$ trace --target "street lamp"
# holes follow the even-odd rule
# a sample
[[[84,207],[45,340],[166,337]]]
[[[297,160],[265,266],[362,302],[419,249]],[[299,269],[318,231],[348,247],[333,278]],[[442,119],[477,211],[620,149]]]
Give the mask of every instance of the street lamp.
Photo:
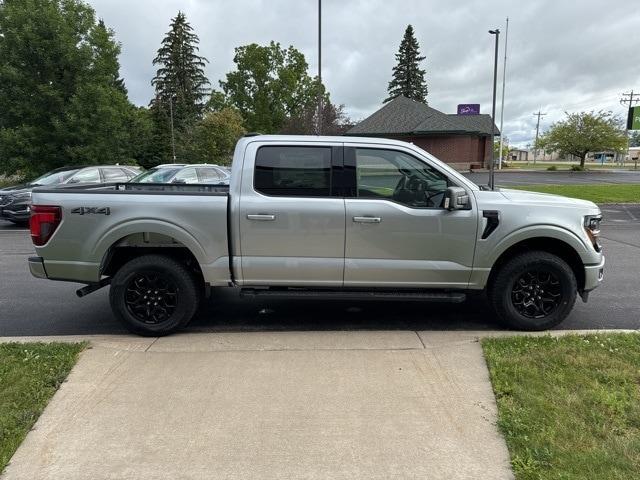
[[[318,0],[318,92],[317,107],[318,111],[317,118],[317,134],[320,135],[322,134],[322,108],[323,110],[322,101],[322,48],[321,35],[322,27],[321,29],[322,11],[322,1]]]
[[[493,87],[492,110],[491,120],[492,122],[491,130],[492,132],[491,137],[490,160],[490,169],[489,188],[493,191],[495,186],[494,177],[494,153],[495,131],[495,120],[496,98],[497,75],[498,59],[498,50],[500,29],[496,29],[487,31],[492,35],[495,35],[495,45],[494,64]]]

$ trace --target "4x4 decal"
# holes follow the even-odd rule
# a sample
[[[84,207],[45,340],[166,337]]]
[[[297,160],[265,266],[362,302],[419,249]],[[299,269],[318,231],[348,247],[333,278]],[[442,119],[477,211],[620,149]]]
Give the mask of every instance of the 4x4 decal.
[[[94,214],[110,215],[110,207],[78,207],[71,210],[71,214],[77,214],[81,215]]]

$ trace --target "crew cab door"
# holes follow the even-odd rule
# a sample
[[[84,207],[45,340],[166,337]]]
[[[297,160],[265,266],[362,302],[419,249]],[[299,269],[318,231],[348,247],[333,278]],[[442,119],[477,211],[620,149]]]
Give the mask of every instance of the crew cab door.
[[[465,288],[468,284],[472,268],[477,228],[477,209],[449,211],[443,207],[446,187],[458,185],[442,172],[407,148],[392,146],[365,148],[346,144],[344,152],[345,173],[349,176],[352,187],[346,199],[345,286],[363,286],[417,288]]]
[[[333,185],[335,172],[342,163],[342,144],[327,145],[310,142],[302,142],[294,144],[280,144],[269,142],[257,142],[249,144],[245,152],[238,211],[241,276],[240,283],[245,286],[260,285],[279,286],[342,286],[344,267],[345,211],[344,199]]]

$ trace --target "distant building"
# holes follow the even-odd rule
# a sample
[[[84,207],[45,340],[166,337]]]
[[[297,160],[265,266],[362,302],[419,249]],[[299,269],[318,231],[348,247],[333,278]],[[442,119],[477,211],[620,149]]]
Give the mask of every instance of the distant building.
[[[411,142],[455,168],[463,169],[488,167],[490,161],[492,124],[491,116],[484,114],[470,115],[446,114],[424,104],[404,97],[399,96],[359,123],[344,134],[350,136],[381,137]],[[499,135],[497,126],[494,132]]]

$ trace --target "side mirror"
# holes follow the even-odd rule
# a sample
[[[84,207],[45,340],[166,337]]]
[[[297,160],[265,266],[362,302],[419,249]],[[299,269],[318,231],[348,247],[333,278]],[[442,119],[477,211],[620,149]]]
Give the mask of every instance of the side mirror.
[[[457,210],[467,210],[471,208],[470,200],[466,190],[460,187],[448,187],[445,193],[444,204],[444,208],[450,211]]]

